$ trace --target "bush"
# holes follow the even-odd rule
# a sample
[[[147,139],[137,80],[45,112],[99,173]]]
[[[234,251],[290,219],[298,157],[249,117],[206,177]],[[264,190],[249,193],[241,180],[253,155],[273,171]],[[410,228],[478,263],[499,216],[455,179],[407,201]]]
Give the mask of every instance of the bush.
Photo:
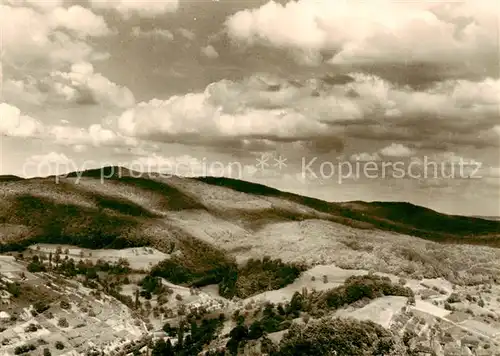
[[[457,303],[461,302],[461,299],[457,293],[451,293],[451,294],[447,299],[446,301],[449,303]]]
[[[36,346],[32,344],[27,344],[29,345],[22,345],[15,348],[14,353],[16,355],[27,353],[36,349]]]
[[[44,348],[43,352],[43,356],[50,356],[52,355],[49,348]]]
[[[66,310],[71,308],[71,305],[65,300],[61,300],[60,305],[60,306],[62,309],[66,309]]]
[[[55,344],[56,349],[61,350],[62,350],[66,347],[65,346],[61,341],[57,341]]]
[[[42,313],[50,308],[50,306],[46,304],[46,303],[42,301],[39,301],[34,304],[34,309],[38,314]]]
[[[58,320],[58,326],[59,326],[64,328],[69,327],[69,324],[66,318],[63,317]]]
[[[31,323],[23,330],[26,332],[36,332],[38,329],[37,325],[33,323]]]

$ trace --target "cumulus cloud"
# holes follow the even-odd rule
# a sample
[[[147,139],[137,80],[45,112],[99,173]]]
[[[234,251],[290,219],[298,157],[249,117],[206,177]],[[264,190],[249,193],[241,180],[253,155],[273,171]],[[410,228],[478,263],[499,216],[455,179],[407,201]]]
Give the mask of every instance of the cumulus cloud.
[[[282,4],[272,1],[258,8],[239,11],[227,18],[226,27],[229,36],[236,41],[248,44],[262,43],[272,46],[297,50],[307,53],[332,53],[329,61],[334,64],[373,63],[397,63],[418,62],[460,63],[468,65],[484,65],[486,59],[495,60],[498,56],[497,16],[499,3],[494,0],[487,0],[479,2],[447,3],[430,3],[400,2],[387,0],[363,2],[355,2],[320,0],[298,0]]]
[[[159,15],[177,11],[179,7],[179,0],[157,0],[153,1],[129,0],[89,0],[93,8],[100,9],[112,9],[117,11],[125,18],[130,18],[133,14],[147,18],[153,18]]]
[[[411,156],[414,152],[413,150],[409,148],[402,144],[398,144],[394,143],[389,146],[385,147],[384,148],[380,150],[380,153],[385,156],[392,157],[407,157]]]
[[[128,88],[120,86],[112,82],[101,74],[94,72],[93,64],[86,62],[80,62],[72,65],[70,72],[55,71],[51,73],[52,82],[50,83],[55,93],[62,97],[68,101],[73,101],[78,103],[91,104],[99,103],[103,104],[107,104],[121,108],[125,108],[133,106],[135,102],[134,96]]]
[[[97,54],[85,40],[86,37],[92,37],[108,35],[110,31],[103,18],[80,6],[76,5],[66,8],[54,6],[47,6],[45,11],[37,11],[29,7],[0,5],[3,20],[0,24],[0,32],[2,33],[3,63],[18,69],[27,68],[36,62],[39,67],[41,62],[52,65],[56,63],[70,63],[84,59],[96,58]]]
[[[209,45],[201,48],[201,53],[205,56],[211,59],[214,59],[219,57],[219,53],[217,52],[213,46]]]
[[[48,14],[48,20],[51,27],[55,29],[62,28],[69,30],[73,32],[80,37],[84,37],[91,36],[96,37],[109,35],[111,32],[103,18],[96,15],[91,11],[78,5],[75,5],[68,8],[56,7]]]
[[[190,30],[183,28],[181,28],[177,30],[177,31],[180,35],[186,39],[191,41],[195,39],[196,36],[195,33]]]
[[[172,32],[168,30],[164,29],[158,29],[156,28],[152,30],[142,30],[140,27],[136,26],[134,27],[133,27],[131,32],[132,36],[139,38],[157,37],[169,40],[173,40],[174,36]]]
[[[255,75],[240,82],[224,80],[210,84],[203,92],[140,103],[117,118],[118,130],[126,135],[162,141],[173,142],[228,145],[237,143],[238,147],[260,145],[271,142],[296,142],[316,150],[326,147],[332,148],[331,142],[336,142],[335,146],[342,147],[341,140],[351,137],[413,142],[413,146],[431,145],[448,140],[456,144],[469,144],[480,141],[486,145],[499,146],[498,139],[479,140],[478,131],[486,129],[493,132],[498,120],[498,107],[500,103],[499,80],[488,79],[480,82],[462,81],[446,81],[423,90],[415,90],[405,87],[398,87],[376,76],[352,73],[346,78],[313,79],[293,82],[275,77]],[[380,153],[387,155],[409,155],[409,150],[400,144],[393,144]]]
[[[23,115],[17,107],[4,103],[0,103],[0,135],[19,137],[31,137],[43,132],[43,125],[37,120],[27,115]]]
[[[133,147],[138,145],[138,139],[133,138],[122,135],[108,128],[104,127],[100,124],[92,124],[87,129],[73,126],[63,125],[56,125],[48,127],[46,130],[48,137],[55,143],[61,145],[72,146],[77,151],[83,151],[86,146],[102,147],[103,146],[117,147],[122,146],[129,146]]]

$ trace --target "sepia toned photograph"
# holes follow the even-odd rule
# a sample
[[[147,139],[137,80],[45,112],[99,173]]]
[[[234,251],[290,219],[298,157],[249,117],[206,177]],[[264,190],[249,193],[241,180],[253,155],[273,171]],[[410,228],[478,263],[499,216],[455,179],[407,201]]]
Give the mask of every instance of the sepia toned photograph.
[[[0,0],[0,356],[500,356],[500,0]]]

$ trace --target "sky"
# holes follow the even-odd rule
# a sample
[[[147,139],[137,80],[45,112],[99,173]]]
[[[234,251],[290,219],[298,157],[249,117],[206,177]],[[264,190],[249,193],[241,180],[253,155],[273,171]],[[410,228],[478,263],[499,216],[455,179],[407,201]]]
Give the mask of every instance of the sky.
[[[495,0],[457,1],[412,1],[300,0],[296,1],[222,0],[214,1],[170,0],[0,0],[0,24],[2,47],[0,106],[0,173],[26,177],[45,176],[117,164],[138,171],[191,176],[204,175],[225,176],[266,184],[280,189],[332,201],[406,201],[451,214],[500,216],[500,46],[499,25],[500,3]]]

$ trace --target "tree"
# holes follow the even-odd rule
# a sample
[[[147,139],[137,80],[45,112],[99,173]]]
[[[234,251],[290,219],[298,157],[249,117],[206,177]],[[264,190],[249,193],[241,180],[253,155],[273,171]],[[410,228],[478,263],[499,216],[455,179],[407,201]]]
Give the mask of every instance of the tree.
[[[60,318],[58,322],[58,326],[65,328],[70,326],[69,325],[69,324],[66,318],[62,317],[63,318]]]
[[[56,349],[61,350],[62,350],[66,347],[65,346],[61,341],[57,341],[55,344]]]
[[[249,329],[248,336],[249,339],[259,339],[264,333],[264,329],[259,320],[256,320],[255,322],[251,324]]]
[[[137,309],[138,309],[140,303],[139,300],[139,289],[136,289],[135,294],[135,299],[134,308]]]

